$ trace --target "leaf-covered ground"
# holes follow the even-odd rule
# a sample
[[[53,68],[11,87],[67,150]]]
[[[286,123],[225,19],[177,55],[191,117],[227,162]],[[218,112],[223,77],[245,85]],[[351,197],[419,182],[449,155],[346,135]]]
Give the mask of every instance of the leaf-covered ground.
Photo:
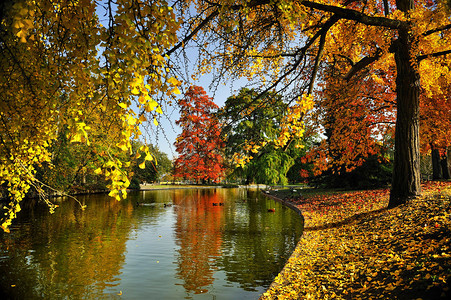
[[[298,192],[276,191],[271,193],[297,206],[303,213],[305,220],[304,233],[293,254],[268,291],[262,295],[261,299],[451,299],[449,288],[451,276],[451,182],[428,182],[423,185],[423,196],[406,204],[392,209],[386,209],[389,198],[389,190],[378,190],[347,192],[332,192],[320,195],[310,194],[299,196]]]

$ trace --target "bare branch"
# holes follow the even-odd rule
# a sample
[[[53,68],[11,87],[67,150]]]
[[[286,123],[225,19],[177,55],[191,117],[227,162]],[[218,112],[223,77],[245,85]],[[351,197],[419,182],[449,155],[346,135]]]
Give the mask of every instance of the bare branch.
[[[165,53],[165,55],[170,55],[189,41],[205,26],[214,18],[218,15],[219,15],[219,11],[216,9],[209,15],[189,34],[181,41],[176,45]]]

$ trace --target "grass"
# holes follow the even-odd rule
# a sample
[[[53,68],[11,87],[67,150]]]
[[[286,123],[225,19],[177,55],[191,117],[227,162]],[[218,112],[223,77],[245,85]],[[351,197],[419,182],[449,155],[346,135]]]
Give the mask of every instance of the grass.
[[[262,295],[261,299],[448,299],[451,295],[449,288],[451,277],[451,182],[430,182],[423,185],[423,196],[404,205],[391,209],[386,209],[389,197],[389,191],[385,189],[379,190],[344,192],[325,191],[327,192],[287,190],[271,191],[272,195],[296,205],[302,212],[305,219],[304,234],[282,272],[278,275],[267,292]]]

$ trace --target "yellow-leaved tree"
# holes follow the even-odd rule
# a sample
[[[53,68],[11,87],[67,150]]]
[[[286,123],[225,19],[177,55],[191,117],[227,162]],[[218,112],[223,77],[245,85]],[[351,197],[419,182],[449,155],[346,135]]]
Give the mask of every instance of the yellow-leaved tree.
[[[93,164],[88,171],[98,175],[103,174],[109,181],[110,196],[119,200],[125,197],[129,181],[126,171],[131,151],[131,140],[140,137],[140,124],[149,120],[157,124],[156,115],[162,113],[161,103],[157,95],[178,93],[179,81],[170,75],[165,51],[174,45],[179,24],[172,9],[166,1],[116,0],[95,1],[91,0],[7,0],[0,4],[0,176],[4,204],[1,208],[0,227],[6,232],[20,209],[20,202],[33,187],[50,206],[51,212],[55,207],[42,192],[46,184],[36,179],[36,167],[52,167],[51,146],[62,133],[74,144],[83,144],[93,149],[94,157]],[[142,160],[153,160],[152,155],[144,145],[136,154]]]
[[[200,72],[216,71],[217,78],[245,76],[250,80],[264,85],[263,90],[279,89],[286,92],[288,100],[299,99],[309,100],[311,94],[315,97],[318,80],[328,80],[323,71],[333,69],[338,60],[343,75],[342,80],[351,83],[350,78],[363,72],[378,82],[382,80],[378,77],[384,72],[395,75],[396,123],[394,168],[389,207],[397,206],[420,194],[420,164],[419,129],[420,91],[427,94],[438,93],[443,82],[451,83],[450,66],[451,40],[450,2],[446,0],[317,0],[313,1],[299,0],[265,0],[217,1],[187,0],[180,6],[182,10],[191,5],[196,13],[186,20],[185,33],[181,41],[170,52],[180,51],[193,40],[200,46]],[[301,103],[303,107],[309,107],[308,103]]]

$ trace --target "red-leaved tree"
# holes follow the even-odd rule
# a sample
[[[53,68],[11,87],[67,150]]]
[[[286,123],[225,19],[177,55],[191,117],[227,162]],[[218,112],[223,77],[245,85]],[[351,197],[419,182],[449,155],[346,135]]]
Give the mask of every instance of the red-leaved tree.
[[[181,112],[181,118],[175,123],[182,127],[182,132],[177,138],[175,143],[176,151],[180,154],[175,163],[175,176],[178,177],[196,181],[197,183],[211,181],[215,182],[219,181],[223,173],[223,162],[221,150],[224,146],[222,139],[220,137],[220,126],[218,121],[214,115],[214,111],[219,108],[206,93],[202,87],[196,86],[191,86],[185,94],[184,98],[178,102]]]

